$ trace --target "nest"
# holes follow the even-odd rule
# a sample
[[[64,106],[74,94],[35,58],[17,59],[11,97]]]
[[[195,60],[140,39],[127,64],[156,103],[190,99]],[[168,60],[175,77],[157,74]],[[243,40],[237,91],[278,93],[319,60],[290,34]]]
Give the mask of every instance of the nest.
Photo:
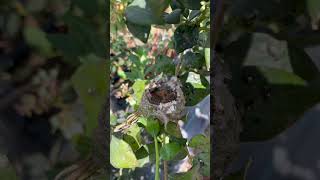
[[[146,117],[150,117],[159,119],[161,121],[165,124],[169,121],[175,121],[179,120],[184,116],[186,112],[185,105],[185,98],[183,92],[181,88],[181,84],[177,77],[174,76],[170,77],[165,76],[163,77],[159,77],[152,80],[148,86],[143,94],[139,109],[138,108],[138,113]]]

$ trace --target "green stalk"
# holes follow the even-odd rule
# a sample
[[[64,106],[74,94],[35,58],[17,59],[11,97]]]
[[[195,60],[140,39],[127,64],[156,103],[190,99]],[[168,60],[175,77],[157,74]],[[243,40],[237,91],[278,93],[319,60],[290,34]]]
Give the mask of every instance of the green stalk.
[[[164,180],[168,180],[168,162],[164,160],[163,163],[163,168]],[[163,135],[163,147],[166,143],[166,137],[167,137],[165,133]]]
[[[155,180],[160,180],[160,172],[159,174],[160,167],[159,169],[160,165],[160,158],[159,154],[158,145],[157,137],[155,135],[154,137],[155,149],[156,161],[155,176]]]

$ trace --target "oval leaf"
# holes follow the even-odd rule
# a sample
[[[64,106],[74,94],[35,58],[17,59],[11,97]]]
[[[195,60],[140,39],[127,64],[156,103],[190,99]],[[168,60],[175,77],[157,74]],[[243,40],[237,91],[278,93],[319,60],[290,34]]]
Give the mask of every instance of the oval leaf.
[[[165,18],[164,19],[166,23],[171,24],[178,24],[180,21],[181,14],[182,10],[180,9],[176,9],[169,14],[165,15]]]
[[[113,167],[118,168],[132,168],[137,167],[138,163],[138,162],[130,146],[124,141],[115,137],[116,136],[112,136],[110,146],[110,162]]]
[[[189,142],[189,147],[200,149],[204,151],[209,151],[210,143],[210,139],[205,136],[201,134],[194,136]]]
[[[183,148],[183,146],[182,146],[177,143],[173,142],[174,143],[169,143],[164,145],[160,150],[160,157],[164,160],[171,160],[175,158]]]
[[[153,136],[157,136],[157,134],[158,134],[160,130],[160,126],[158,121],[150,118],[147,119],[147,124],[146,128],[147,132]]]
[[[151,26],[149,25],[142,25],[134,24],[130,22],[127,21],[127,25],[128,29],[132,34],[132,35],[140,40],[144,43],[146,43],[148,39],[150,32]]]

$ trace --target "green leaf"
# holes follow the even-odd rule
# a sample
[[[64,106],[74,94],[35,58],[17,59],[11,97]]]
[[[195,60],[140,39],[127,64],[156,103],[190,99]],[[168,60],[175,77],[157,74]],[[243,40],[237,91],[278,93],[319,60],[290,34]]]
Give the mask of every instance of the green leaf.
[[[147,157],[149,153],[148,152],[145,147],[141,146],[143,147],[140,148],[135,152],[137,159],[141,159]]]
[[[23,33],[25,39],[28,44],[32,47],[39,51],[42,55],[47,56],[51,56],[52,54],[52,49],[51,45],[46,36],[46,33],[44,32],[39,28],[35,27],[28,26],[24,28]]]
[[[141,149],[142,138],[140,132],[141,134],[141,130],[140,127],[136,124],[133,125],[129,128],[127,133],[125,135],[124,133],[123,140],[124,140],[130,145],[134,152],[138,150],[140,147]]]
[[[177,53],[181,53],[182,52],[186,49],[191,48],[195,45],[197,44],[199,36],[199,29],[197,26],[185,24],[183,24],[178,26],[174,33],[174,45],[177,52]]]
[[[106,73],[107,71],[106,62],[102,61],[103,62],[86,62],[78,68],[71,78],[72,84],[84,105],[86,111],[87,117],[85,125],[87,134],[91,135],[92,131],[97,125],[98,116],[102,106],[106,99],[106,93],[108,92],[107,88],[108,80]]]
[[[147,122],[146,129],[148,133],[154,137],[155,136],[157,136],[160,131],[160,126],[158,120],[153,119],[149,118],[148,117]]]
[[[98,1],[96,0],[89,1],[85,0],[73,0],[72,2],[85,12],[87,15],[92,16],[97,14],[99,9],[98,5]]]
[[[189,51],[185,53],[184,53],[182,57],[183,58],[182,63],[183,67],[187,69],[187,71],[194,70],[198,70],[202,69],[202,68],[205,64],[205,58],[201,53]]]
[[[63,16],[63,21],[67,24],[70,29],[70,36],[71,34],[73,40],[81,45],[83,49],[82,49],[84,54],[89,54],[93,53],[98,56],[104,58],[105,58],[105,50],[106,48],[105,43],[103,39],[103,35],[98,32],[97,33],[96,27],[95,27],[88,21],[86,19],[71,15],[72,14],[67,14]]]
[[[117,124],[117,117],[113,114],[110,112],[110,125],[114,125],[113,126]]]
[[[155,75],[163,72],[165,74],[170,75],[174,75],[175,71],[175,66],[171,58],[168,57],[163,55],[161,55],[156,58],[156,63],[147,68],[146,67],[145,74],[152,73]]]
[[[207,137],[201,134],[200,134],[198,135],[197,135],[191,138],[190,142],[189,140],[188,146],[194,148],[204,151],[209,152],[210,144],[210,139]]]
[[[188,79],[187,77],[186,83],[190,83],[193,87],[193,88],[200,89],[205,89],[206,87],[202,84],[201,77],[200,75],[193,72],[189,72],[188,75]]]
[[[145,43],[148,41],[149,33],[150,35],[151,25],[141,25],[130,23],[132,22],[127,21],[126,23],[129,31],[130,31],[132,35],[140,40],[144,43]]]
[[[133,54],[130,54],[128,58],[128,60],[129,60],[138,68],[140,68],[141,64],[142,65],[140,61],[139,57]]]
[[[135,138],[127,134],[124,134],[123,136],[123,140],[130,145],[130,146],[134,152],[138,150],[140,147],[138,143],[135,139]]]
[[[276,85],[288,85],[305,86],[306,84],[306,83],[303,79],[296,75],[292,73],[277,69],[273,68],[263,67],[258,67],[259,70],[263,75],[266,81],[271,84]]]
[[[206,65],[208,72],[210,69],[210,48],[205,48],[205,59]]]
[[[168,6],[170,1],[168,0],[152,0],[148,1],[144,0],[134,0],[127,8],[125,12],[125,16],[127,20],[134,24],[143,25],[159,24],[163,24],[164,22],[162,15],[164,11]]]
[[[183,85],[182,89],[185,95],[186,99],[186,106],[193,106],[197,104],[198,103],[210,93],[209,83],[204,77],[200,75],[192,72],[190,72],[182,75],[181,80]]]
[[[139,80],[145,79],[144,78],[144,74],[140,71],[141,70],[137,68],[133,68],[132,67],[131,72],[125,72],[125,76],[128,77],[126,78],[133,82],[136,82],[134,81],[138,79]]]
[[[176,122],[169,121],[166,126],[165,130],[167,133],[169,135],[180,138],[181,136],[182,138],[182,135],[179,127],[178,124],[174,123]]]
[[[164,160],[172,160],[178,155],[180,151],[182,151],[184,147],[177,143],[173,142],[171,143],[170,143],[163,145],[163,146],[160,150],[160,157]]]
[[[196,157],[199,161],[200,163],[200,167],[199,171],[202,175],[206,176],[210,176],[210,151],[206,151],[208,152],[200,152],[200,153],[196,155]]]
[[[54,48],[55,48],[62,53],[64,57],[63,57],[65,61],[71,64],[78,64],[79,61],[77,59],[79,55],[80,56],[85,55],[86,50],[85,52],[86,47],[82,46],[84,45],[75,40],[75,38],[70,35],[64,34],[48,34],[47,37],[50,42]],[[76,59],[77,61],[75,62]]]
[[[145,147],[142,147],[136,151],[135,154],[138,160],[139,165],[138,166],[138,167],[142,167],[147,164],[150,163],[150,157],[148,152]]]
[[[187,142],[187,139],[180,137],[178,137],[170,135],[169,138],[170,136],[170,141],[173,142],[175,142],[183,146],[185,146]]]
[[[184,147],[182,146],[181,150],[176,154],[172,160],[173,161],[178,161],[182,160],[188,155],[188,151],[187,147]]]
[[[144,117],[140,117],[137,123],[138,125],[140,124],[143,126],[141,127],[146,127],[147,125],[147,123],[148,119]]]
[[[138,163],[137,159],[130,146],[124,141],[115,137],[116,136],[112,136],[111,138],[110,147],[110,162],[113,167],[118,168],[133,168],[137,167]]]
[[[138,105],[139,105],[143,94],[145,89],[146,83],[147,81],[146,80],[142,80],[138,79],[139,80],[136,80],[132,86],[132,88],[134,92],[133,97],[134,95],[134,98]]]
[[[181,14],[182,10],[180,9],[177,9],[173,10],[170,14],[166,14],[164,18],[165,22],[169,24],[178,24],[180,21]]]

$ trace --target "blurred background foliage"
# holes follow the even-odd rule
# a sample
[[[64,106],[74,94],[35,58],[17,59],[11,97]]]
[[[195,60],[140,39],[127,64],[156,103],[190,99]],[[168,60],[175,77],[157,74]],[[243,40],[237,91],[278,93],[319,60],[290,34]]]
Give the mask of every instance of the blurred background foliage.
[[[106,61],[106,48],[107,6],[104,0],[13,0],[9,1],[1,1],[0,6],[0,97],[0,103],[1,109],[0,113],[1,143],[0,179],[52,179],[60,170],[78,160],[87,156],[91,149],[92,130],[97,126],[98,114],[101,110],[102,105],[106,100],[108,89],[108,81]]]

